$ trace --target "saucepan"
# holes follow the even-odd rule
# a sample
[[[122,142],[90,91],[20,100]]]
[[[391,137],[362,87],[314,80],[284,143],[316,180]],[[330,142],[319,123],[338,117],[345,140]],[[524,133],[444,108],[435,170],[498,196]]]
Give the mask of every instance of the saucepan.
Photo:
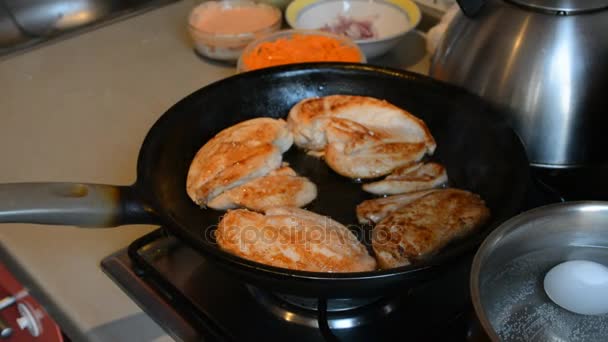
[[[582,201],[555,204],[537,208],[519,215],[507,221],[489,235],[479,249],[473,261],[470,286],[475,311],[486,334],[492,341],[605,341],[608,334],[608,256],[608,202]]]
[[[184,98],[168,110],[151,128],[140,150],[137,167],[137,181],[132,186],[115,186],[91,184],[42,183],[32,184],[7,184],[0,186],[0,222],[22,222],[99,227],[108,227],[136,223],[155,223],[164,225],[170,232],[202,253],[219,267],[237,276],[245,282],[278,292],[308,297],[338,298],[372,296],[394,290],[401,291],[431,277],[460,256],[478,246],[486,235],[501,223],[520,211],[529,178],[528,162],[523,145],[511,128],[497,117],[481,99],[463,90],[420,75],[403,71],[358,64],[325,63],[276,67],[240,74],[209,85]],[[221,130],[244,120],[262,116],[285,117],[292,106],[304,98],[331,94],[366,95],[384,99],[415,114],[427,123],[439,146],[433,158],[446,165],[451,185],[481,194],[492,212],[492,220],[483,228],[466,238],[456,241],[431,258],[405,267],[361,273],[320,273],[289,270],[270,266],[243,259],[224,252],[215,243],[213,232],[223,212],[200,208],[191,201],[185,191],[187,171],[194,155],[203,144]],[[356,225],[355,205],[371,196],[362,191],[360,185],[331,171],[323,161],[305,154],[293,147],[284,157],[296,171],[316,182],[320,196],[306,208],[330,216],[353,229],[365,241],[369,229]]]

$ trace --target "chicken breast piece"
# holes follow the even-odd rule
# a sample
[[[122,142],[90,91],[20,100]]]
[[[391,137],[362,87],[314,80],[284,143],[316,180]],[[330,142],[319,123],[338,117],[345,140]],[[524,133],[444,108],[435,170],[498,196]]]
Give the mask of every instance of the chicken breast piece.
[[[201,206],[205,206],[209,200],[225,191],[267,174],[281,165],[282,153],[289,149],[293,142],[293,137],[289,131],[285,120],[268,118],[257,118],[239,123],[222,131],[204,145],[197,153],[192,162],[187,176],[186,189],[188,194],[193,201]]]
[[[435,191],[439,191],[436,189],[429,190],[417,191],[405,194],[382,197],[364,201],[357,206],[356,210],[358,221],[363,224],[374,224],[379,222],[394,211],[414,201]]]
[[[362,185],[363,190],[371,193],[391,195],[435,188],[447,183],[448,178],[446,169],[442,165],[433,162],[429,162],[416,167],[408,166],[399,168],[394,171],[383,180]]]
[[[403,166],[396,169],[390,174],[385,178],[403,175],[416,171],[424,165],[426,165],[424,163],[414,162],[413,163],[406,165]]]
[[[317,152],[316,154],[324,155],[328,165],[339,174],[352,178],[373,178],[388,174],[396,168],[418,161],[426,154],[432,154],[437,146],[424,122],[405,111],[385,101],[369,97],[340,95],[334,95],[321,98],[306,99],[295,105],[290,111],[287,124],[294,135],[294,140],[297,146]]]
[[[294,142],[300,147],[312,150],[322,150],[327,142],[322,133],[323,128],[328,117],[346,119],[358,123],[379,134],[398,137],[404,142],[424,143],[431,155],[434,151],[437,144],[423,121],[404,110],[391,104],[386,101],[371,97],[344,95],[333,95],[329,96],[305,99],[296,104],[290,111],[288,118],[288,124],[294,136]]]
[[[263,212],[270,208],[275,207],[287,206],[294,207],[302,207],[313,201],[317,195],[317,186],[305,177],[298,176],[294,170],[289,167],[282,167],[271,172],[267,175],[253,180],[224,192],[209,201],[207,205],[211,208],[221,210],[231,209],[241,207]]]
[[[490,212],[481,198],[477,195],[467,191],[455,189],[444,189],[435,191],[399,208],[378,223],[373,229],[372,244],[380,267],[384,269],[408,265],[414,260],[425,257],[437,252],[452,240],[468,234],[482,226],[490,216]]]
[[[408,143],[393,141],[391,136],[378,134],[361,125],[350,120],[331,118],[326,127],[327,143],[324,155],[327,163],[333,170],[344,176],[352,178],[373,178],[384,175],[402,165],[416,162],[423,158],[428,151],[423,143]]]
[[[230,253],[257,262],[273,266],[304,271],[325,272],[351,272],[370,271],[376,269],[376,262],[348,228],[329,218],[301,209],[289,207],[276,207],[267,210],[265,215],[244,209],[231,210],[222,218],[216,231],[216,240],[221,248]]]
[[[205,145],[211,147],[215,144],[229,142],[238,143],[236,142],[244,143],[251,146],[255,146],[261,144],[271,143],[279,148],[281,153],[287,151],[293,143],[293,136],[289,130],[286,121],[282,119],[277,119],[266,117],[261,117],[240,122],[221,131]]]

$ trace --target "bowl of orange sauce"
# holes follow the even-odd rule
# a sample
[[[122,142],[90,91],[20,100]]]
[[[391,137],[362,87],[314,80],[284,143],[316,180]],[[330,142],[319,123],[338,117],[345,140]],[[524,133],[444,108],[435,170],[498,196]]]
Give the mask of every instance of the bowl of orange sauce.
[[[282,12],[276,8],[268,5],[245,0],[224,0],[222,1],[207,1],[197,6],[191,11],[188,22],[188,28],[194,43],[195,51],[204,56],[212,59],[235,62],[247,45],[256,39],[276,31],[280,28],[282,20]]]

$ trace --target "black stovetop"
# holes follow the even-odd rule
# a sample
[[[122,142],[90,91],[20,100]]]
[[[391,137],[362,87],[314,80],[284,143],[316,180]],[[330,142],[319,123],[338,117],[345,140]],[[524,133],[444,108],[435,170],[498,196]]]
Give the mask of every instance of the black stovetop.
[[[329,314],[332,325],[331,333],[317,327],[314,313],[281,300],[273,294],[248,286],[233,276],[225,273],[198,253],[179,241],[162,228],[133,242],[128,250],[120,251],[103,260],[102,267],[152,318],[176,339],[185,341],[214,340],[254,341],[262,340],[319,341],[337,339],[343,341],[381,341],[409,339],[415,341],[470,341],[475,328],[469,292],[469,272],[473,254],[465,256],[433,281],[412,289],[405,289],[399,297],[382,300],[348,313]],[[546,172],[537,170],[523,209],[566,200],[591,199],[608,200],[608,188],[598,175],[586,175],[587,182],[567,172]],[[339,328],[343,322],[365,322],[350,328]],[[603,184],[589,183],[590,179],[600,180]],[[391,314],[379,314],[384,310]]]
[[[268,296],[273,296],[258,289],[253,290],[231,275],[223,272],[192,249],[187,247],[161,229],[135,242],[131,251],[138,255],[131,257],[133,268],[144,281],[158,292],[169,305],[183,316],[203,338],[242,341],[256,341],[265,339],[299,341],[321,341],[325,338],[318,328],[290,322],[296,320],[297,316],[302,310],[285,302],[279,309],[284,309],[279,316],[259,302],[258,290]],[[391,314],[368,317],[373,323],[349,329],[332,329],[333,334],[343,341],[399,340],[405,335],[417,341],[426,340],[443,340],[447,337],[466,336],[470,301],[467,282],[472,254],[458,262],[437,280],[413,289],[404,289],[404,293],[398,298],[390,298],[390,305],[396,308]],[[159,312],[148,312],[153,318]],[[104,260],[106,272],[109,265]],[[188,339],[178,335],[180,339]]]

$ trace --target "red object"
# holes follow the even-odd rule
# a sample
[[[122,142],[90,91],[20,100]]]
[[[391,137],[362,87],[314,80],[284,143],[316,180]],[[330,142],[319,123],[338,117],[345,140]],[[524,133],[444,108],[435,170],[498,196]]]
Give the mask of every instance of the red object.
[[[18,301],[0,311],[0,316],[12,329],[12,335],[4,341],[26,342],[31,341],[60,342],[64,340],[59,327],[37,301],[27,293],[27,291],[8,270],[4,265],[0,263],[0,299],[12,296],[16,296]],[[29,309],[39,328],[40,334],[36,337],[27,329],[21,329],[16,320],[23,315],[18,311],[18,304],[22,304]]]

